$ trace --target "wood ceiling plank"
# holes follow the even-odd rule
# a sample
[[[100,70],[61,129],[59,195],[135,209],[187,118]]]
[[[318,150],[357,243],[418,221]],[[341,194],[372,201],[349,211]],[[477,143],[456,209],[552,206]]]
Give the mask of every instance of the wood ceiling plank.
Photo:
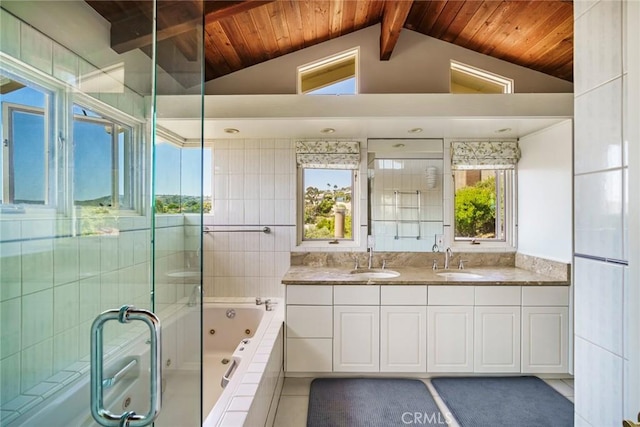
[[[342,23],[341,28],[341,35],[348,34],[356,29],[356,14],[358,5],[358,1],[348,0],[343,3]]]
[[[355,2],[356,8],[354,20],[354,29],[360,29],[366,27],[368,23],[368,14],[370,2],[360,0]]]
[[[205,60],[205,69],[206,79],[209,80],[232,72],[232,68],[227,62],[222,53],[218,49],[216,40],[213,40],[209,34],[206,31],[204,35],[205,53],[206,51]]]
[[[299,8],[302,21],[303,29],[303,35],[304,39],[305,47],[313,45],[316,39],[315,7],[314,2],[309,0],[295,2]]]
[[[216,21],[218,22],[231,43],[231,46],[236,53],[241,63],[241,68],[242,68],[255,64],[252,59],[253,57],[250,49],[242,34],[242,29],[237,24],[233,17],[230,17]]]
[[[412,7],[405,23],[405,28],[412,30],[419,31],[419,27],[429,7],[429,2],[421,1],[414,1]]]
[[[518,39],[523,27],[527,27],[530,21],[530,17],[535,15],[544,2],[538,1],[522,2],[513,2],[513,7],[503,16],[501,21],[496,23],[495,28],[491,34],[483,38],[482,41],[476,44],[478,51],[485,54],[489,55],[495,50],[501,51],[499,48],[506,38]]]
[[[275,0],[257,0],[235,1],[205,0],[205,26],[212,22],[230,17],[236,14],[249,11],[255,8],[263,6],[273,2]]]
[[[467,43],[468,47],[479,52],[480,47],[484,45],[484,41],[491,37],[495,32],[512,13],[516,9],[518,8],[517,2],[513,1],[506,1],[501,3],[487,19],[481,27]]]
[[[332,0],[330,3],[330,14],[329,12],[330,20],[330,28],[329,26],[330,34],[330,38],[334,38],[340,36],[342,27],[343,0]]]
[[[453,22],[457,20],[457,16],[464,3],[463,1],[455,1],[449,0],[443,9],[434,23],[432,29],[430,30],[430,34],[432,37],[439,38],[444,34],[447,29]]]
[[[480,1],[465,1],[455,18],[442,34],[440,38],[444,41],[451,42],[460,34],[473,18],[482,6],[484,2]]]
[[[525,51],[543,34],[555,28],[563,22],[567,16],[563,10],[563,3],[559,2],[544,1],[539,3],[539,7],[529,15],[520,17],[527,23],[520,27],[518,31],[512,33],[501,42],[499,52],[493,51],[491,55],[503,59],[507,57],[511,54],[513,56]]]
[[[269,13],[265,5],[262,7],[256,8],[251,11],[251,15],[256,26],[258,33],[259,33],[268,58],[273,58],[282,54],[279,47],[276,39],[276,35],[273,29]]]
[[[469,43],[480,29],[484,26],[487,21],[500,5],[501,5],[502,1],[484,1],[480,7],[459,34],[455,38],[452,42],[457,45],[467,47]]]
[[[325,0],[315,1],[314,10],[315,16],[314,20],[316,25],[316,38],[315,43],[320,43],[330,39],[330,2]]]
[[[284,54],[291,52],[293,49],[290,41],[289,30],[286,21],[286,17],[280,3],[276,1],[269,4],[266,7],[269,13],[272,26],[280,52]]]
[[[424,15],[422,20],[418,26],[420,32],[424,34],[430,35],[434,25],[440,14],[447,4],[447,0],[433,0],[429,2],[429,5]]]
[[[558,44],[558,40],[561,40],[561,42],[572,43],[573,37],[573,18],[572,16],[565,19],[565,21],[558,26],[552,31],[540,38],[538,42],[525,51],[521,53],[521,58],[524,63],[537,63],[546,53],[554,48]]]
[[[380,43],[380,60],[389,60],[396,44],[412,5],[413,1],[387,1],[384,9],[381,26]]]
[[[369,5],[367,15],[367,22],[371,25],[380,21],[382,17],[383,12],[386,1],[384,0],[372,0],[374,1],[369,1]]]
[[[223,58],[224,58],[231,70],[235,71],[242,68],[242,61],[230,39],[219,21],[214,21],[206,26],[206,32],[208,35],[214,42]]]
[[[304,2],[300,2],[293,0],[281,1],[281,4],[285,14],[285,20],[289,29],[290,43],[294,50],[305,48],[305,41],[303,24],[300,5]]]
[[[244,13],[239,13],[230,18],[235,22],[236,26],[241,32],[244,43],[253,61],[259,62],[264,61],[269,59],[263,44],[262,39],[252,18],[249,12],[242,12]]]

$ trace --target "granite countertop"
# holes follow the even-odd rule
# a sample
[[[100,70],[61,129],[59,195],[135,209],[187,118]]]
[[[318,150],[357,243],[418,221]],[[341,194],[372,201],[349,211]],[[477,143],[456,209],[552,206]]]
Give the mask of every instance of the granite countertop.
[[[351,285],[479,285],[505,285],[520,286],[569,285],[570,281],[547,276],[520,268],[512,267],[472,267],[462,270],[453,269],[447,270],[439,269],[434,271],[430,268],[420,267],[399,267],[391,266],[386,269],[400,273],[398,277],[384,278],[370,278],[352,274],[353,269],[334,267],[328,267],[292,266],[284,276],[282,280],[282,284],[311,285],[336,285],[340,284]],[[458,273],[470,273],[482,276],[480,277],[444,277],[436,274],[445,272]],[[357,272],[366,272],[367,268],[361,268]],[[385,270],[373,269],[378,272],[384,272]]]

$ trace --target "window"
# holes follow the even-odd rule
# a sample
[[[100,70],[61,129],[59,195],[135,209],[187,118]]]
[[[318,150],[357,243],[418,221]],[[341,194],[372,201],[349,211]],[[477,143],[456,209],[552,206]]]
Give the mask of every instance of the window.
[[[76,104],[73,108],[73,129],[74,187],[73,198],[75,207],[100,207],[110,210],[129,210],[134,209],[132,185],[133,153],[133,128],[109,118]]]
[[[303,190],[304,188],[303,205],[304,224],[302,240],[353,240],[353,203],[354,174],[353,170],[301,168]]]
[[[2,192],[0,203],[7,204],[34,205],[48,205],[52,203],[51,196],[53,190],[49,185],[49,155],[53,155],[52,133],[50,114],[53,94],[43,89],[24,85],[0,73],[0,87],[2,95],[2,148],[0,156]]]
[[[513,93],[513,80],[487,71],[454,61],[451,61],[451,93],[464,94],[470,94],[474,93],[483,94],[490,94]]]
[[[341,94],[356,94],[358,89],[358,55],[359,49],[356,48],[321,60],[313,63],[298,67],[298,93],[319,95],[324,94],[336,95]]]
[[[454,241],[471,241],[478,244],[491,242],[508,246],[515,245],[516,203],[515,190],[516,166],[520,156],[520,150],[517,141],[456,141],[451,143],[451,165],[453,177],[453,193],[454,198],[453,209]]]
[[[490,170],[459,170],[454,172],[455,240],[490,240],[503,242],[507,240],[507,228],[509,221],[508,213],[513,212],[508,205],[512,188],[513,176],[512,171],[508,170],[488,169]]]
[[[296,160],[298,171],[298,244],[305,246],[319,246],[342,243],[348,246],[358,246],[359,242],[358,172],[360,168],[360,143],[356,141],[296,141]]]

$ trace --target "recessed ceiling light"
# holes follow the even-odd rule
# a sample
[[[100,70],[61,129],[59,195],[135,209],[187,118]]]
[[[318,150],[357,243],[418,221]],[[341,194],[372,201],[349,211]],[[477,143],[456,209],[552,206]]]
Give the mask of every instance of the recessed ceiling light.
[[[232,134],[236,134],[240,132],[238,129],[234,128],[225,128],[224,131],[225,133]]]
[[[335,132],[335,129],[333,128],[323,128],[325,129],[321,129],[320,132],[326,134],[330,134]]]
[[[422,128],[418,127],[410,129],[409,128],[408,133],[416,134],[414,133],[420,133],[424,130]]]
[[[512,130],[511,128],[501,128],[503,129],[499,129],[494,132],[496,133],[503,133],[508,132]]]

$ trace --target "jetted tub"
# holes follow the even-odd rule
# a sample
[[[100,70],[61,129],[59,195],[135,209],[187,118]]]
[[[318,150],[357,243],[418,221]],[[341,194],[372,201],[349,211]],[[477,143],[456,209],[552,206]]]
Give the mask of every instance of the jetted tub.
[[[266,311],[264,305],[256,305],[253,298],[206,298],[202,307],[203,320],[202,327],[202,406],[200,402],[200,341],[198,337],[200,313],[200,306],[189,307],[186,301],[166,307],[161,314],[163,387],[162,410],[155,424],[160,427],[199,426],[201,413],[204,426],[214,427],[224,423],[251,426],[272,424],[283,378],[282,363],[284,304],[278,300],[272,311]],[[114,385],[104,392],[105,407],[113,413],[120,413],[131,409],[142,415],[148,410],[149,394],[148,330],[141,324],[139,329],[131,331],[131,339],[117,347],[104,346],[111,350],[105,357],[105,378],[126,366],[130,366]],[[8,425],[9,427],[38,425],[57,426],[98,426],[90,415],[88,363],[78,363],[78,371],[83,377],[69,385]]]

